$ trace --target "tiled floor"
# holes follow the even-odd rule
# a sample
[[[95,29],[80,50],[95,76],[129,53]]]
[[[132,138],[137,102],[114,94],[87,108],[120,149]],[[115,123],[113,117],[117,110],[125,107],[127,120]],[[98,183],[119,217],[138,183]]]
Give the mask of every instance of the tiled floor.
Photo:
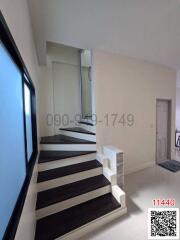
[[[128,214],[120,218],[90,234],[82,240],[91,240],[89,239],[98,240],[148,240],[147,229],[147,216],[148,208],[153,207],[152,200],[158,198],[163,199],[172,198],[176,200],[176,207],[180,208],[180,171],[176,173],[171,172],[158,166],[156,166],[128,175],[125,179],[125,190],[127,194],[127,198]]]

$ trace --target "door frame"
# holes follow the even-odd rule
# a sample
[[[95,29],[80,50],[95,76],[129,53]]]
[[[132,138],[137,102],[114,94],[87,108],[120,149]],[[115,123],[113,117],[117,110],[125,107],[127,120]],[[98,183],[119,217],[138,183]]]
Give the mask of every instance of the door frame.
[[[91,49],[81,49],[79,50],[80,66],[80,94],[81,94],[80,98],[81,114],[81,120],[85,121],[86,122],[93,122],[93,116],[95,115],[94,106],[94,90],[95,92],[93,77],[93,53]],[[91,109],[92,115],[91,119],[88,119],[83,116],[83,106],[82,89],[82,61],[81,57],[83,50],[89,50],[91,53],[91,67],[90,65],[91,71],[90,75],[91,77],[91,81],[90,79],[91,83]]]
[[[158,164],[157,157],[157,129],[158,131],[157,126],[157,105],[158,101],[164,101],[168,103],[168,125],[167,134],[168,132],[167,137],[167,156],[170,161],[171,159],[171,144],[172,144],[171,140],[172,120],[172,99],[157,98],[156,101],[156,136],[155,134],[156,140],[156,151],[155,155],[156,159],[156,164]]]

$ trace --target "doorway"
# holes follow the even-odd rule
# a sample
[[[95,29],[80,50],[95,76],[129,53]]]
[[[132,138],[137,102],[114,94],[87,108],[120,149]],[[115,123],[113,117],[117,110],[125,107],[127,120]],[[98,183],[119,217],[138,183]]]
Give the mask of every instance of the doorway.
[[[81,111],[80,108],[80,100],[79,81],[80,77],[79,68],[80,67],[75,65],[61,62],[54,62],[52,63],[53,85],[53,93],[54,115],[54,134],[59,134],[59,128],[63,128],[74,127],[74,123],[76,119],[76,116],[79,116]]]
[[[160,99],[156,101],[156,163],[158,164],[171,158],[171,101],[169,100],[162,100]]]

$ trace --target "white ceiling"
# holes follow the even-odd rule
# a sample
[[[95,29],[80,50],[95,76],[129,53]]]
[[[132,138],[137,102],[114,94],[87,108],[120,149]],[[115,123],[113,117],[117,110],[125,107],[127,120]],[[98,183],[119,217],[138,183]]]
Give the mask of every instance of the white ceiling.
[[[30,2],[32,21],[35,33],[39,60],[42,65],[46,60],[46,41],[59,43],[79,48],[90,49],[100,49],[142,59],[161,64],[178,69],[180,69],[180,0],[29,0]]]

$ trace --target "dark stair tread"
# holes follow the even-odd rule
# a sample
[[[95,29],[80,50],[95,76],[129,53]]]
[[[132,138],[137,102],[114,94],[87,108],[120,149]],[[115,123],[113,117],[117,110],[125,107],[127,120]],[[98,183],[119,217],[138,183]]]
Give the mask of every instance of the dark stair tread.
[[[42,182],[47,181],[61,177],[67,176],[73,174],[81,172],[86,171],[97,168],[102,167],[101,163],[100,162],[96,160],[91,160],[93,161],[89,161],[81,163],[75,164],[68,166],[58,168],[45,171],[41,172],[39,172],[38,177],[37,183]]]
[[[58,134],[60,135],[48,136],[42,137],[40,143],[43,144],[96,144],[96,142],[82,139],[72,137],[63,135],[62,134]]]
[[[87,134],[91,135],[95,135],[96,134],[85,129],[78,127],[73,127],[71,128],[60,128],[60,130],[69,131],[74,132]]]
[[[76,157],[85,155],[89,154],[96,153],[96,151],[40,151],[39,159],[38,161],[39,163],[43,163],[51,161],[59,160],[67,158]]]
[[[37,201],[36,208],[37,209],[43,208],[48,206],[77,196],[83,194],[97,189],[108,185],[110,184],[108,180],[102,175],[98,175],[100,176],[97,176],[89,178],[83,180],[58,187],[43,191],[38,193],[37,197]]]
[[[121,207],[121,206],[112,195],[113,194],[109,193],[104,195],[86,202],[75,206],[57,213],[51,215],[41,219],[37,221],[36,232],[35,240],[51,240],[61,236],[92,221],[101,217]]]
[[[94,124],[90,122],[81,121],[78,123],[87,125],[91,126],[94,126]]]

